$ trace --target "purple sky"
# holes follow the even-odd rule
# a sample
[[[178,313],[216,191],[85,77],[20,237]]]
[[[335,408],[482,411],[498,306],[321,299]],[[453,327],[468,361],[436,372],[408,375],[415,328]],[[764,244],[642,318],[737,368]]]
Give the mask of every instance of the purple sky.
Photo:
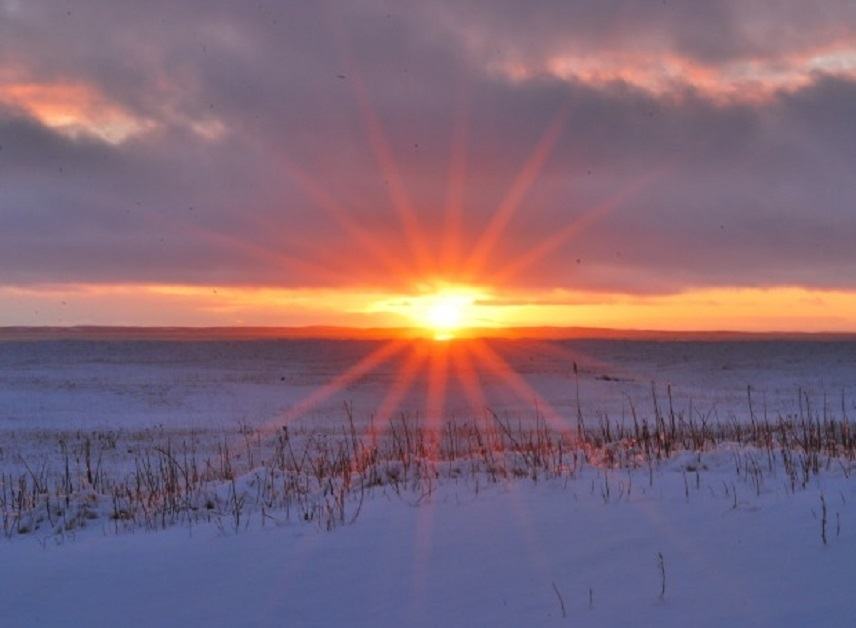
[[[283,286],[389,285],[406,282],[360,248],[354,237],[309,190],[309,179],[397,259],[415,258],[393,203],[409,200],[430,257],[443,249],[449,199],[461,201],[463,251],[476,240],[552,123],[544,158],[486,259],[487,268],[499,268],[605,202],[613,205],[512,283],[533,287],[657,293],[704,287],[793,285],[856,291],[856,3],[751,0],[474,2],[176,2],[0,0],[0,285],[139,283]]]

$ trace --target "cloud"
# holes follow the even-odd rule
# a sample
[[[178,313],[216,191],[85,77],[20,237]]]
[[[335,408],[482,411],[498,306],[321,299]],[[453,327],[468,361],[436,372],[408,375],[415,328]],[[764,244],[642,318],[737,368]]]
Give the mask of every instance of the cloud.
[[[76,84],[0,83],[0,103],[10,108],[17,108],[46,126],[72,138],[90,134],[108,143],[118,143],[144,131],[148,124],[146,120],[138,120],[120,108],[113,105],[85,86]]]
[[[853,37],[856,13],[852,3],[840,2],[826,3],[822,9],[797,1],[777,2],[766,0],[724,0],[702,3],[685,0],[654,2],[643,0],[609,0],[597,3],[554,1],[539,4],[538,12],[520,1],[433,3],[425,10],[463,42],[477,62],[515,81],[546,75],[598,85],[620,83],[660,94],[690,90],[738,99],[769,94],[778,89],[805,86],[815,71],[827,71],[853,77],[856,71]]]
[[[300,287],[321,286],[407,286],[432,273],[453,275],[518,179],[519,198],[486,261],[485,274],[498,272],[564,230],[571,234],[510,279],[514,286],[662,294],[693,287],[798,285],[856,290],[856,182],[849,172],[856,157],[855,7],[846,1],[811,8],[800,2],[547,2],[536,11],[523,2],[329,3],[117,2],[0,3],[0,283],[147,283]],[[563,115],[553,145],[528,181],[517,178],[556,114]],[[403,235],[411,217],[429,258],[448,258],[440,268],[417,268],[415,246]],[[449,206],[461,210],[457,254],[448,256],[447,227],[458,222]]]

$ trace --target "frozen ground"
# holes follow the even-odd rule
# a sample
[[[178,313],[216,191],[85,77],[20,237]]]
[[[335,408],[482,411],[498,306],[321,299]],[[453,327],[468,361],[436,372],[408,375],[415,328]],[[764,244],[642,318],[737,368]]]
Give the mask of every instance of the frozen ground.
[[[687,494],[677,463],[661,471],[651,489],[646,473],[612,475],[612,497],[603,499],[603,475],[592,471],[571,482],[517,483],[482,486],[477,494],[470,483],[448,484],[418,505],[391,492],[372,498],[356,523],[328,532],[304,525],[253,527],[236,535],[219,533],[213,526],[104,538],[94,529],[60,545],[23,541],[4,544],[0,586],[3,625],[16,626],[653,626],[664,628],[694,626],[846,627],[856,624],[856,597],[852,594],[856,543],[856,492],[853,481],[834,473],[807,489],[791,495],[774,480],[760,494],[737,480],[738,505],[723,487],[736,481],[728,456],[710,456],[698,488],[692,480]],[[821,490],[829,502],[829,544],[823,546],[820,535]],[[664,558],[665,592],[663,598],[658,553]]]
[[[549,447],[515,454],[497,477],[490,448],[477,462],[431,462],[421,480],[390,480],[390,472],[367,492],[344,487],[338,471],[304,469],[305,478],[278,496],[280,510],[248,507],[234,526],[230,503],[258,499],[260,482],[281,481],[303,458],[302,447],[316,430],[342,430],[345,402],[352,403],[359,437],[369,439],[368,419],[402,380],[410,354],[404,351],[317,404],[294,424],[296,454],[278,466],[271,441],[300,401],[382,346],[376,341],[266,341],[220,342],[0,342],[0,488],[7,539],[0,539],[0,626],[659,626],[855,626],[856,474],[854,435],[826,417],[856,416],[856,342],[786,342],[490,341],[490,347],[567,421],[576,421],[576,361],[582,410],[592,430],[604,415],[630,426],[630,403],[653,426],[652,381],[666,414],[666,385],[671,385],[675,413],[683,420],[750,424],[746,386],[752,386],[754,419],[793,419],[791,445],[816,451],[814,472],[804,451],[788,462],[775,445],[763,450],[714,438],[701,454],[681,453],[654,464],[629,437],[614,437],[626,460],[612,466],[596,456],[570,471]],[[456,375],[460,364],[454,343],[430,349],[398,409],[418,423],[486,417]],[[517,441],[536,416],[534,399],[515,393],[490,365],[464,360],[490,408],[517,429]],[[430,401],[436,352],[450,365],[442,412]],[[320,515],[305,523],[302,509],[334,507],[340,495],[349,515],[328,531]],[[21,533],[16,488],[25,484],[33,505]],[[234,471],[211,468],[222,460],[221,446],[228,446]],[[322,439],[314,444],[318,458],[336,458]],[[187,489],[190,461],[205,477]],[[818,444],[798,440],[816,421]],[[546,452],[552,461],[536,463],[533,452]],[[393,439],[411,438],[402,422]],[[350,463],[364,463],[355,447]]]
[[[0,342],[0,428],[81,428],[200,427],[275,424],[297,402],[377,349],[382,344],[374,341],[261,340],[222,342],[90,342],[84,341]],[[647,412],[651,407],[651,381],[657,382],[661,395],[671,383],[676,407],[688,414],[692,403],[693,416],[747,416],[747,385],[753,386],[759,413],[765,401],[770,415],[794,411],[801,388],[818,409],[824,402],[840,411],[842,394],[856,415],[856,342],[657,342],[586,340],[553,342],[493,340],[489,345],[536,391],[562,413],[575,414],[576,398],[573,363],[579,365],[580,401],[588,416],[606,412],[614,419],[628,414],[628,399]],[[343,401],[353,402],[357,419],[364,420],[400,377],[410,350],[404,350],[306,413],[309,420],[341,422]],[[518,398],[496,374],[470,357],[469,361],[493,410],[525,416],[532,414],[533,400]],[[477,412],[451,368],[444,416],[465,417]],[[400,409],[425,415],[430,367],[421,367]],[[448,364],[457,365],[454,342]]]

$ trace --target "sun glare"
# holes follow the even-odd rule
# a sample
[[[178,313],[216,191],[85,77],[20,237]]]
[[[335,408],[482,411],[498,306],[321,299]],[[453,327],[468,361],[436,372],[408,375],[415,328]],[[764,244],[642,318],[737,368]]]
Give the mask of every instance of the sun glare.
[[[421,297],[416,305],[415,317],[420,325],[431,332],[435,340],[449,340],[454,338],[462,329],[473,326],[473,307],[476,300],[475,295],[462,292],[446,291],[441,291],[434,294]]]

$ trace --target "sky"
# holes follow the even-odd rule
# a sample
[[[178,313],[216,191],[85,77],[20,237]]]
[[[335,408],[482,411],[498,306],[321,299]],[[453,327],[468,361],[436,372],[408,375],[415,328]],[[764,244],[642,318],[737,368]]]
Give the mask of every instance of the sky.
[[[851,1],[677,0],[335,2],[0,0],[0,325],[397,325],[420,319],[418,311],[437,290],[464,295],[470,322],[479,325],[596,325],[633,329],[856,330],[856,3]]]

